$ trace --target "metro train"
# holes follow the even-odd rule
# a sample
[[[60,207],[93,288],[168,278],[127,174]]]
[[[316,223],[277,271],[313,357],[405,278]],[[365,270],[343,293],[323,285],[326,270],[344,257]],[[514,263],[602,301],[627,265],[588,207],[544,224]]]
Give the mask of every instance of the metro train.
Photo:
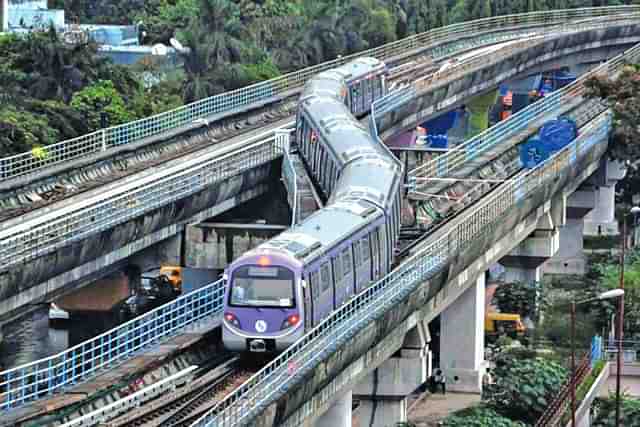
[[[326,196],[330,194],[339,179],[344,166],[354,159],[366,154],[385,156],[387,154],[381,144],[372,144],[367,128],[355,120],[353,116],[368,113],[374,101],[385,95],[386,91],[385,77],[387,69],[384,63],[373,58],[360,58],[339,68],[321,73],[309,81],[304,87],[298,107],[296,125],[296,139],[303,160]]]
[[[298,107],[297,140],[303,158],[329,198],[327,205],[300,224],[246,253],[230,265],[225,273],[227,283],[224,302],[223,343],[228,350],[240,352],[276,352],[284,350],[311,328],[317,325],[335,309],[390,271],[400,228],[401,190],[403,182],[403,166],[385,146],[369,135],[355,117],[369,108],[372,101],[384,93],[384,64],[372,58],[364,58],[316,76],[305,87]],[[366,88],[367,76],[371,76],[369,88],[374,88],[367,103],[362,105],[351,89],[354,83]],[[347,70],[365,70],[367,64],[371,71],[355,75]]]

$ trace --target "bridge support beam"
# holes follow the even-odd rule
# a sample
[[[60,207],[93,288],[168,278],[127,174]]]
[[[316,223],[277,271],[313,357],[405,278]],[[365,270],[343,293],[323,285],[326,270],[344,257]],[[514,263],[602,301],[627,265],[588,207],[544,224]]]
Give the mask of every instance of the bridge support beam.
[[[442,312],[440,320],[441,327],[440,342],[440,366],[446,378],[447,384],[447,390],[472,393],[482,393],[482,377],[484,373],[484,326],[485,304],[485,274],[483,273],[476,279],[476,283],[471,286],[453,303]]]
[[[544,272],[551,274],[584,274],[585,264],[583,249],[584,217],[596,207],[596,187],[584,185],[569,196],[564,198],[563,202],[565,209],[564,217],[565,219],[564,224],[560,229],[560,244],[557,254],[546,262],[544,266]]]
[[[333,404],[315,423],[315,427],[352,427],[352,392],[349,391],[336,400]]]
[[[421,321],[412,329],[406,333],[402,347],[395,354],[362,380],[353,390],[353,394],[360,404],[355,414],[360,424],[378,427],[394,426],[399,422],[405,422],[407,418],[407,396],[425,383],[431,371],[431,356],[427,346],[430,340],[428,328],[425,322]]]
[[[558,252],[560,244],[560,234],[559,229],[554,226],[563,220],[556,213],[551,209],[539,219],[536,230],[532,233],[510,252],[500,260],[500,264],[505,267],[505,283],[514,283],[518,282],[527,284],[540,282],[542,274],[542,270],[541,266]]]
[[[584,235],[589,236],[618,235],[618,224],[615,218],[615,188],[618,181],[624,178],[626,170],[621,162],[603,159],[600,167],[589,180],[595,187],[595,193],[596,198],[594,209],[584,217]]]

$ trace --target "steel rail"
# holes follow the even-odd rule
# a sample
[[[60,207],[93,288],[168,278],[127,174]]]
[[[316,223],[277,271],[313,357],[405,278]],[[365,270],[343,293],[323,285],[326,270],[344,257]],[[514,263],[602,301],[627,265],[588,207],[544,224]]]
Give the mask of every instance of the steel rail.
[[[604,152],[611,124],[611,113],[607,112],[593,121],[576,140],[554,155],[540,167],[520,174],[514,179],[500,186],[498,191],[482,199],[478,206],[461,214],[445,232],[438,232],[409,259],[396,269],[335,311],[319,325],[311,330],[231,395],[196,422],[193,426],[214,426],[218,427],[245,424],[299,381],[313,368],[370,322],[401,301],[427,278],[444,267],[451,258],[462,249],[468,246],[481,234],[489,231],[502,215],[507,214],[512,207],[531,193],[549,182],[593,149],[599,148],[598,154]],[[599,72],[615,73],[629,60],[637,60],[640,56],[640,44],[597,68]],[[551,110],[557,108],[557,103],[553,99],[540,102]],[[489,149],[486,145],[479,148],[480,153]]]
[[[6,221],[0,224],[0,260],[4,268],[33,259],[64,246],[122,223],[139,215],[162,206],[159,200],[163,200],[165,204],[193,194],[209,185],[231,176],[229,173],[217,178],[210,178],[210,173],[205,174],[204,169],[224,170],[230,172],[238,173],[280,157],[284,153],[281,145],[270,150],[265,144],[274,143],[276,130],[292,125],[288,122],[286,125],[272,130],[266,140],[259,144],[248,145],[257,137],[250,137],[246,142],[234,144],[235,156],[221,157],[198,168],[192,168],[185,162],[177,163],[172,167],[164,168],[160,174],[150,175],[143,173],[143,179],[134,181],[134,176],[125,179],[123,184],[116,182],[107,192],[100,189],[93,191],[94,196],[86,198],[84,194],[78,195],[82,200],[76,205],[73,197],[62,201],[62,208],[55,204],[43,209],[30,212],[26,216]],[[187,156],[196,157],[202,153],[196,152]],[[537,34],[526,30],[528,35]],[[439,156],[437,160],[442,162],[443,157]],[[223,147],[228,154],[229,147]],[[496,38],[490,40],[495,42]]]
[[[59,390],[65,386],[84,379],[109,365],[108,363],[117,362],[124,357],[129,357],[132,353],[129,347],[124,347],[120,344],[115,345],[115,352],[125,350],[117,358],[113,358],[96,368],[93,355],[97,352],[108,359],[112,357],[111,348],[99,350],[94,349],[86,350],[91,346],[85,342],[73,348],[77,353],[64,352],[65,356],[61,356],[62,362],[54,360],[55,356],[45,359],[46,366],[37,366],[39,361],[29,365],[26,371],[20,371],[24,366],[0,373],[0,379],[4,380],[0,385],[0,391],[5,402],[3,408],[15,407],[28,401],[48,393]],[[85,362],[85,356],[91,365],[89,369],[79,368],[73,364],[80,360]],[[143,346],[128,344],[139,351]],[[108,337],[109,346],[114,343],[112,339]],[[80,371],[80,375],[76,375],[76,369]],[[145,345],[150,345],[149,341],[145,341]],[[69,362],[64,358],[70,356]],[[124,340],[131,339],[127,335]],[[80,357],[76,357],[79,353]]]
[[[0,159],[0,178],[8,179],[22,176],[73,160],[85,157],[184,126],[189,125],[212,116],[227,116],[254,105],[265,105],[279,100],[289,91],[299,88],[312,76],[321,71],[336,67],[358,57],[371,56],[384,60],[427,45],[441,43],[457,38],[493,30],[502,27],[556,23],[579,20],[587,24],[598,18],[623,17],[631,13],[640,12],[640,6],[612,6],[610,7],[588,8],[535,12],[487,18],[469,22],[455,24],[435,29],[375,48],[329,61],[272,79],[232,91],[210,97],[161,114],[101,130],[75,138]]]

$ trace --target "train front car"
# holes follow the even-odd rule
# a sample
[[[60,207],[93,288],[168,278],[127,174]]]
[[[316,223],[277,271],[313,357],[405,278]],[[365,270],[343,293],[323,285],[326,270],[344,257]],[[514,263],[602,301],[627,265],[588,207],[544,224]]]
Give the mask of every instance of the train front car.
[[[303,301],[300,287],[301,269],[300,262],[279,251],[261,247],[245,254],[231,264],[227,271],[227,284],[225,293],[223,323],[223,344],[228,350],[238,352],[279,352],[297,340],[304,333],[304,324]]]

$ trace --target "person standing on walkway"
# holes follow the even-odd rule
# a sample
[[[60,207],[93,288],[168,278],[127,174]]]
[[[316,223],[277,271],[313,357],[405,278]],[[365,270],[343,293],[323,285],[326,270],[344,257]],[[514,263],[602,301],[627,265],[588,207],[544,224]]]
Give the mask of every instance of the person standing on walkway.
[[[441,369],[437,369],[435,372],[435,375],[436,393],[437,391],[438,386],[441,386],[442,390],[442,394],[445,395],[446,393],[446,378]]]

